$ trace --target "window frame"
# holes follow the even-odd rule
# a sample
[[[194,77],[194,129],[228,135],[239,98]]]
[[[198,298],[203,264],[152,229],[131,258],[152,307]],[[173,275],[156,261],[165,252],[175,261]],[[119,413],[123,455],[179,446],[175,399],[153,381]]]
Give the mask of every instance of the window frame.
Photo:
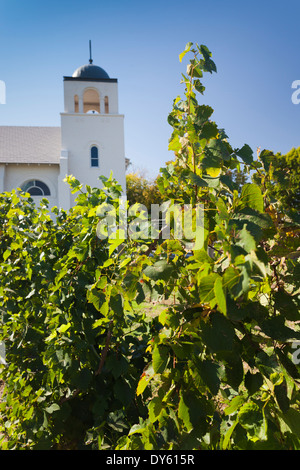
[[[51,191],[48,185],[42,181],[37,179],[31,179],[33,180],[29,180],[22,185],[21,187],[22,191],[29,193],[32,197],[38,196],[39,197],[51,197]],[[36,188],[42,192],[42,194],[31,194],[29,190],[34,189]]]
[[[99,168],[99,149],[97,145],[92,145],[90,148],[90,167],[93,168]],[[96,156],[93,156],[93,151],[96,151]],[[98,164],[93,164],[93,161],[97,163]]]

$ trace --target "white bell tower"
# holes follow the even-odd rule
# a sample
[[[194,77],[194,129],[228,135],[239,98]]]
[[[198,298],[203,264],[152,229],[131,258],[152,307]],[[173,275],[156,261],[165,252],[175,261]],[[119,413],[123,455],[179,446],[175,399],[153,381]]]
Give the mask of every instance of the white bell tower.
[[[101,182],[98,178],[102,175],[108,177],[112,171],[114,177],[126,192],[124,137],[124,116],[118,113],[118,81],[109,77],[105,70],[93,64],[91,53],[91,41],[90,44],[90,57],[89,64],[81,66],[73,73],[72,77],[64,76],[64,111],[61,115],[61,128],[62,148],[60,162],[59,200],[62,207],[66,209],[73,205],[75,196],[71,195],[68,186],[62,181],[67,174],[75,176],[84,186],[101,187]]]

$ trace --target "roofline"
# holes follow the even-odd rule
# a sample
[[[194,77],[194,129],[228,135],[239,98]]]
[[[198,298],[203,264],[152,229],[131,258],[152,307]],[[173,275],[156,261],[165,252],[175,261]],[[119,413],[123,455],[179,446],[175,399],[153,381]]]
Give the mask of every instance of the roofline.
[[[34,165],[38,166],[45,165],[49,166],[54,165],[60,165],[60,161],[53,162],[42,161],[44,162],[36,162],[18,161],[2,161],[0,158],[0,165],[28,165],[26,166]]]
[[[3,128],[26,128],[43,129],[61,129],[61,126],[46,126],[32,125],[26,126],[28,125],[0,125],[0,131],[2,127]]]
[[[65,81],[81,81],[100,82],[104,82],[117,83],[118,81],[118,79],[105,78],[96,78],[78,77],[74,77],[64,76],[63,79]]]

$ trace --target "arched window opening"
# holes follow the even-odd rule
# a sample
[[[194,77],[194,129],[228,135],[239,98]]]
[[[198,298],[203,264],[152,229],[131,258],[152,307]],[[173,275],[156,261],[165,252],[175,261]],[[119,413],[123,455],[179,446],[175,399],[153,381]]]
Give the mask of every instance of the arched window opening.
[[[32,196],[49,196],[51,195],[49,187],[44,183],[42,181],[36,180],[31,180],[29,181],[23,185],[21,189],[25,192],[29,193]]]
[[[84,91],[83,100],[83,112],[86,113],[90,112],[93,113],[100,113],[100,99],[97,90],[93,89],[88,89]]]
[[[99,167],[99,161],[98,148],[96,146],[92,146],[94,147],[91,147],[91,166],[94,167]]]
[[[108,96],[105,96],[104,102],[105,106],[105,114],[109,114],[109,101]]]
[[[74,112],[77,113],[79,112],[79,100],[78,95],[75,95],[74,98]]]

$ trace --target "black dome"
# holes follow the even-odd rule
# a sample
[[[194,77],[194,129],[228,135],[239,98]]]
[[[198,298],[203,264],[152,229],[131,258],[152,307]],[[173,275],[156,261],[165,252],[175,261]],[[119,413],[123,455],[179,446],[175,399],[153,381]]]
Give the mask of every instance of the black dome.
[[[88,64],[80,67],[73,73],[72,77],[76,78],[95,79],[109,79],[109,75],[107,74],[105,70],[100,67],[93,64]]]

